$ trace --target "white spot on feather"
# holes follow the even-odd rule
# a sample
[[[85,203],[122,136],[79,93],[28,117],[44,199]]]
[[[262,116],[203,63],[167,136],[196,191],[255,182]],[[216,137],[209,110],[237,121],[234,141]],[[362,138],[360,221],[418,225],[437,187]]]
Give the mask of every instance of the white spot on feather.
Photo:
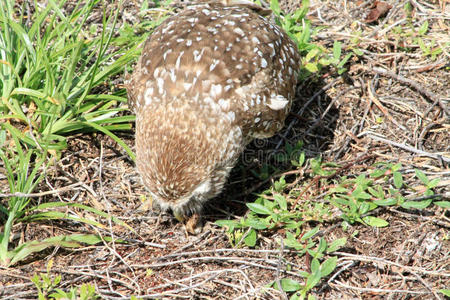
[[[164,61],[165,61],[168,54],[172,52],[172,49],[168,49],[163,55],[163,57]]]
[[[229,111],[227,114],[227,115],[231,122],[233,122],[235,119],[235,113],[233,111]]]
[[[214,28],[210,27],[209,28],[208,26],[207,31],[213,34],[214,35],[218,33],[218,30]]]
[[[147,88],[145,94],[145,105],[150,105],[152,100],[153,92],[154,91],[153,87],[149,87],[151,88]]]
[[[170,71],[169,75],[173,83],[177,82],[176,81],[175,69],[171,68],[173,69],[170,69]]]
[[[191,83],[183,83],[184,90],[187,91],[191,88],[193,84]]]
[[[184,51],[181,51],[176,61],[175,68],[178,69],[179,69],[182,55],[184,54]]]
[[[155,69],[153,74],[154,78],[158,78],[159,77],[160,69],[161,68],[157,68]]]
[[[201,59],[202,55],[203,54],[198,51],[199,50],[194,50],[193,52],[194,58],[194,62],[199,62]]]
[[[211,189],[211,185],[209,180],[207,180],[196,187],[193,192],[194,195],[200,195],[207,194]]]
[[[230,104],[229,100],[220,99],[218,102],[218,103],[223,110],[229,110],[230,106]]]
[[[272,101],[267,106],[274,110],[281,110],[285,108],[289,102],[284,96],[280,95],[276,95],[275,97],[272,96],[270,100]]]
[[[218,65],[219,61],[220,60],[214,59],[213,60],[213,61],[209,68],[209,70],[210,72],[214,70],[214,68]]]
[[[241,28],[237,27],[236,26],[233,30],[234,33],[235,31],[235,33],[240,35],[243,36],[245,35],[243,30]]]
[[[267,61],[263,58],[261,58],[261,66],[262,68],[266,68],[267,66]]]
[[[210,90],[210,94],[212,97],[216,97],[220,95],[222,91],[222,85],[220,84],[212,84]]]
[[[158,91],[160,95],[161,94],[162,95],[164,91],[164,81],[163,79],[159,77],[160,78],[155,79],[157,80]]]

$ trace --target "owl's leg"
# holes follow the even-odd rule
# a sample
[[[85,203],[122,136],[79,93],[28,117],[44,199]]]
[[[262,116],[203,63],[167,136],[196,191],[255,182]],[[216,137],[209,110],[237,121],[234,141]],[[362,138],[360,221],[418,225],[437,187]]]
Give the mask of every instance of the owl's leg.
[[[200,214],[196,213],[193,214],[189,217],[184,216],[186,215],[178,214],[174,212],[174,217],[180,222],[184,223],[186,232],[192,235],[196,235],[201,233],[203,229],[203,225]]]
[[[201,216],[197,213],[195,213],[186,221],[185,226],[187,232],[193,235],[196,235],[201,233],[203,229],[203,224],[201,218]]]

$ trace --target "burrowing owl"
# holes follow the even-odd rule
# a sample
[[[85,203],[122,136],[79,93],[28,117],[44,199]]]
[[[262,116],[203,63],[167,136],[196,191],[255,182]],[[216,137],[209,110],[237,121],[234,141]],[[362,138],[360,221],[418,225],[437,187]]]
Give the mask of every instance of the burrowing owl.
[[[202,3],[194,5],[167,19],[157,28],[145,44],[142,55],[127,86],[130,102],[136,113],[136,164],[146,186],[154,199],[162,209],[170,209],[178,220],[187,221],[186,227],[191,233],[195,228],[205,201],[219,194],[230,172],[247,143],[253,139],[270,137],[281,129],[294,97],[300,58],[296,45],[282,29],[260,14],[261,10],[243,0],[228,0],[229,3]]]

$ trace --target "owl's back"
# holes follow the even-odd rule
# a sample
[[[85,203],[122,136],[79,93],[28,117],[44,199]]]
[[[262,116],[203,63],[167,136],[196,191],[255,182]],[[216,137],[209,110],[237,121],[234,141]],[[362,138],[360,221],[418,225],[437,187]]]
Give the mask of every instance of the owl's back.
[[[219,114],[241,129],[244,137],[266,137],[272,135],[281,128],[293,98],[300,58],[296,46],[286,34],[277,26],[272,24],[251,7],[239,6],[226,6],[219,4],[205,3],[192,6],[178,14],[165,20],[155,31],[146,43],[140,60],[128,86],[131,101],[138,116],[141,111],[151,111],[150,107],[191,105],[196,110],[211,111],[211,115]]]

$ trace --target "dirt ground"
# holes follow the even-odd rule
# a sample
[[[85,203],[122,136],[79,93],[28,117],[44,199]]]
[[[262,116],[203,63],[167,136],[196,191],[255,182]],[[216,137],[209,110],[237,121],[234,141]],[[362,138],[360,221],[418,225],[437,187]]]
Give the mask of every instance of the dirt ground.
[[[183,299],[287,299],[288,295],[264,286],[278,278],[287,277],[303,282],[297,271],[308,269],[308,261],[293,250],[280,248],[279,241],[284,232],[272,232],[260,238],[255,249],[232,247],[224,230],[213,224],[216,220],[243,216],[246,212],[244,203],[256,200],[255,194],[269,188],[270,181],[261,182],[253,173],[261,173],[261,158],[252,159],[250,164],[241,163],[235,168],[224,192],[210,203],[206,211],[206,227],[200,236],[186,236],[182,226],[170,216],[153,212],[141,200],[147,195],[132,162],[115,142],[100,134],[73,136],[57,167],[49,171],[41,190],[54,190],[75,183],[80,183],[72,189],[38,200],[49,201],[56,199],[86,204],[118,216],[134,230],[108,222],[102,230],[72,221],[49,221],[18,226],[13,230],[22,241],[36,240],[60,234],[83,233],[97,233],[106,238],[122,239],[125,243],[113,242],[72,250],[59,248],[44,251],[13,267],[0,269],[0,299],[36,299],[38,294],[30,279],[35,273],[46,272],[48,261],[53,260],[51,276],[62,275],[60,287],[64,289],[84,283],[94,284],[97,292],[105,299],[120,299],[134,295],[146,298]],[[349,71],[340,76],[333,72],[299,83],[296,104],[284,130],[278,136],[259,144],[253,143],[244,155],[251,156],[255,149],[276,151],[279,142],[303,140],[308,157],[322,156],[324,160],[344,165],[359,157],[342,175],[350,176],[367,170],[376,162],[401,162],[404,167],[405,180],[412,185],[416,184],[413,169],[420,169],[431,178],[440,177],[442,181],[435,191],[448,200],[450,193],[450,125],[448,117],[450,94],[450,2],[442,1],[387,1],[392,7],[387,14],[370,23],[366,21],[372,10],[370,1],[312,1],[309,17],[314,27],[326,26],[313,40],[330,50],[336,39],[349,48],[355,36],[359,38],[358,46],[364,53],[357,58],[352,58],[348,65]],[[329,240],[347,236],[348,244],[336,254],[339,258],[336,270],[312,291],[318,299],[446,299],[438,290],[450,287],[450,213],[436,205],[420,211],[391,208],[380,210],[376,214],[390,223],[389,227],[377,228],[356,224],[344,231],[338,222],[321,223],[321,235]],[[428,37],[443,47],[445,51],[433,60],[412,43],[412,38],[393,33],[395,25],[407,28],[404,6],[408,2],[413,6],[412,24],[417,27],[425,21],[429,22]],[[128,1],[125,6],[121,22],[135,22],[140,1]],[[68,212],[90,218],[99,217],[71,208],[63,208]],[[119,134],[129,145],[133,145],[133,132]],[[298,4],[294,0],[283,3],[285,10],[293,10]]]

